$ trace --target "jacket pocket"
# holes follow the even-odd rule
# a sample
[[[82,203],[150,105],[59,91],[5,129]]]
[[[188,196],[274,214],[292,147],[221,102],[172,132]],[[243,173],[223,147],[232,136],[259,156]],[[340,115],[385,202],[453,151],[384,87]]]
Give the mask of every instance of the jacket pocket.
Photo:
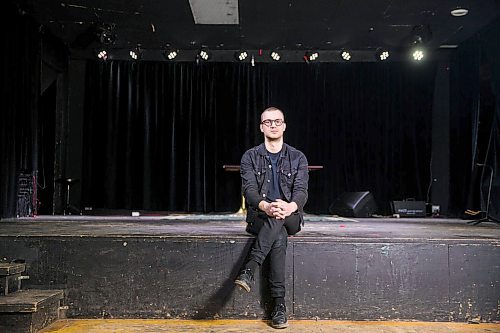
[[[259,190],[263,188],[262,187],[266,178],[266,170],[264,169],[260,169],[262,170],[255,170],[254,172],[255,176],[258,186]]]
[[[298,170],[298,169],[293,167],[291,168],[285,168],[281,170],[282,178],[285,179],[286,184],[291,186],[293,183],[297,174]]]

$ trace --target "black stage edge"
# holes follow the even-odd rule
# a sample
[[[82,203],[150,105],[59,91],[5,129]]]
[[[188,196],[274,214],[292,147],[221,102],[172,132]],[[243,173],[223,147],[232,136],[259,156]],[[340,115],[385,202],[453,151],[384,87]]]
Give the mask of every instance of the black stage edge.
[[[259,272],[253,292],[249,293],[234,288],[233,281],[253,240],[244,230],[243,217],[237,215],[150,216],[148,217],[44,217],[4,220],[0,223],[0,253],[4,260],[25,259],[30,279],[24,282],[27,288],[65,289],[69,318],[263,318],[269,315],[269,299],[265,298],[267,285]],[[366,320],[477,321],[492,322],[500,320],[500,227],[489,223],[471,226],[460,220],[440,219],[367,219],[345,220],[328,217],[308,216],[305,227],[299,236],[290,238],[287,259],[287,302],[291,318]]]

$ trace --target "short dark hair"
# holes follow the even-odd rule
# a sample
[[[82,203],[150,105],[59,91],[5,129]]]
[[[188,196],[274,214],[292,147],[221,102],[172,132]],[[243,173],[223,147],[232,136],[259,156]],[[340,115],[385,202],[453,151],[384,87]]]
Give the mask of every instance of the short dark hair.
[[[262,112],[260,117],[262,121],[262,117],[263,113],[270,111],[278,111],[282,113],[283,117],[283,119],[285,118],[284,113],[283,111],[278,108],[274,107],[269,107],[267,108]]]

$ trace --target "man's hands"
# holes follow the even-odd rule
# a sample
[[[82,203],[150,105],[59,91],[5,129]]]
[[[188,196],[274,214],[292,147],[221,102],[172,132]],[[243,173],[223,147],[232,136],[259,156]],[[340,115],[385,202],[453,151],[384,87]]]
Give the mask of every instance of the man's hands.
[[[259,209],[265,212],[268,216],[273,217],[277,219],[284,219],[288,216],[295,212],[298,208],[297,204],[294,202],[289,203],[278,198],[276,201],[270,203],[262,200],[259,204]]]

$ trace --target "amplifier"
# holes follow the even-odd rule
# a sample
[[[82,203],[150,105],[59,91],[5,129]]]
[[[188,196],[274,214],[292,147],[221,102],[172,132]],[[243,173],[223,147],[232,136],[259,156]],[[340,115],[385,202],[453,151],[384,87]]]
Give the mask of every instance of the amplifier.
[[[393,214],[399,214],[400,217],[426,217],[426,205],[424,201],[419,201],[407,200],[405,201],[392,201],[391,205],[393,210]]]

